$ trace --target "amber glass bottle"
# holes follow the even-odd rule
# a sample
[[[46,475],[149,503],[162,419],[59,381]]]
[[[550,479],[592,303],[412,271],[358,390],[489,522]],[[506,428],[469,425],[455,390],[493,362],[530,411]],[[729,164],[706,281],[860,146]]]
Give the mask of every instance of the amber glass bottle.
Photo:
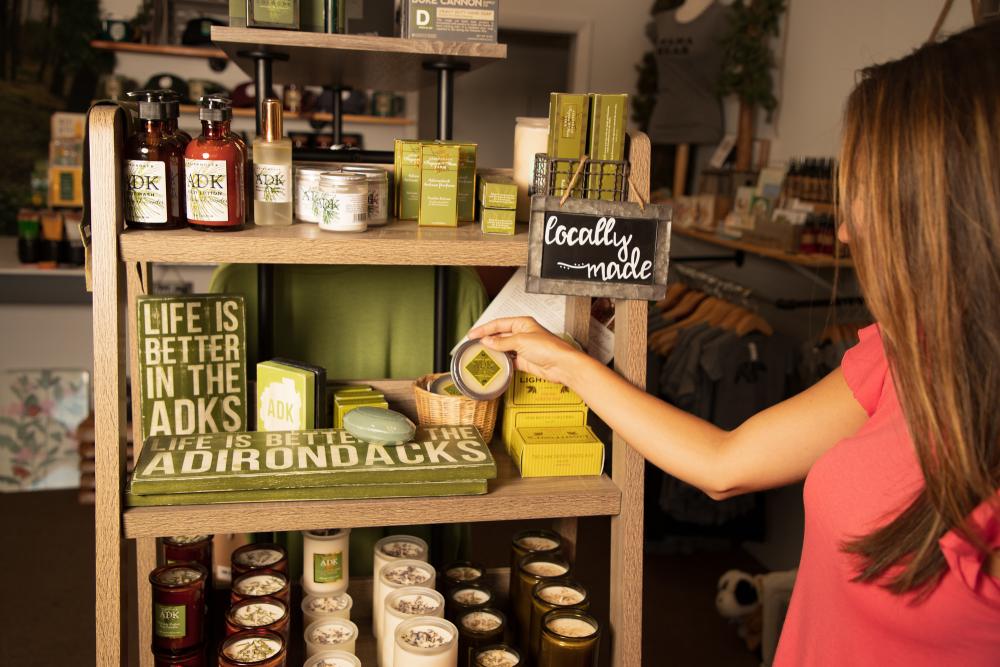
[[[125,222],[127,227],[143,229],[176,229],[184,226],[185,216],[183,188],[184,178],[184,147],[166,127],[167,107],[156,91],[135,91],[128,96],[138,101],[139,122],[125,144],[123,169],[125,180]]]
[[[204,231],[230,231],[242,229],[246,218],[246,168],[247,150],[243,140],[231,132],[232,107],[229,98],[210,96],[201,98],[199,114],[202,125],[202,133],[188,144],[185,154],[185,170],[187,199],[187,222],[192,228]]]

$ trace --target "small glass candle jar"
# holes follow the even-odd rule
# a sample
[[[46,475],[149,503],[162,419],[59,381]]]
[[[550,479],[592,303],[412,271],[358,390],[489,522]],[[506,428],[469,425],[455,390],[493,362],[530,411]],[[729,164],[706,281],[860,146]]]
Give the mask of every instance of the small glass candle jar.
[[[316,654],[306,660],[303,667],[362,667],[360,660],[354,655],[343,651],[335,650],[333,651],[324,651]]]
[[[207,663],[205,659],[205,654],[204,647],[201,646],[191,651],[179,654],[173,654],[153,650],[153,663],[154,667],[206,667]]]
[[[347,590],[349,578],[349,545],[350,529],[320,529],[316,530],[303,531],[303,571],[302,584],[305,591],[312,595],[334,595]]]
[[[473,654],[480,648],[487,645],[495,644],[504,640],[506,625],[506,616],[500,611],[493,608],[485,608],[466,612],[459,620],[457,625],[459,632],[459,667],[472,667]]]
[[[473,667],[519,667],[522,663],[520,652],[511,645],[504,643],[500,643],[482,647],[475,652],[472,663]]]
[[[525,556],[532,553],[541,553],[554,554],[559,552],[562,547],[562,540],[561,536],[550,530],[539,529],[522,531],[515,534],[511,542],[510,579],[508,591],[511,609],[516,608],[518,599],[517,575],[519,562]]]
[[[423,561],[413,560],[397,560],[384,565],[378,573],[379,585],[373,611],[373,629],[376,638],[381,638],[384,619],[385,600],[392,591],[405,587],[418,586],[430,588],[434,588],[436,575],[434,567]]]
[[[229,636],[221,642],[218,652],[218,667],[286,667],[286,644],[281,635],[271,632],[260,630],[247,630]]]
[[[573,579],[566,578],[544,579],[533,587],[531,598],[531,610],[529,624],[529,644],[523,648],[531,653],[532,659],[537,661],[539,651],[542,619],[548,612],[557,609],[576,609],[587,611],[590,605],[589,597],[586,589]]]
[[[481,584],[472,583],[454,588],[447,593],[446,604],[446,618],[457,623],[458,619],[468,611],[479,609],[494,605],[495,597],[491,589]]]
[[[320,176],[326,169],[321,166],[302,165],[295,167],[294,174],[295,187],[294,202],[295,218],[301,222],[318,223],[321,215],[320,200]]]
[[[600,629],[597,620],[587,612],[573,609],[562,609],[549,612],[543,617],[541,635],[539,656],[535,667],[596,667],[598,658],[598,648],[600,636]]]
[[[367,230],[368,192],[367,180],[364,175],[336,171],[323,173],[320,179],[320,211],[319,228],[327,231],[344,232],[361,232]]]
[[[393,535],[380,539],[375,545],[373,556],[373,587],[372,602],[373,632],[375,637],[380,637],[379,628],[374,625],[379,608],[377,605],[385,600],[381,595],[381,587],[379,573],[382,567],[391,561],[404,559],[426,561],[428,560],[428,547],[426,542],[418,537],[406,535]]]
[[[187,535],[183,536],[164,537],[160,540],[161,556],[161,564],[168,565],[189,562],[195,562],[201,564],[210,574],[212,570],[212,553],[213,535]]]
[[[398,627],[395,634],[394,665],[401,667],[456,667],[458,663],[458,634],[456,626],[445,619],[430,617],[416,617],[403,622]]]
[[[357,173],[366,176],[368,191],[368,207],[367,211],[368,217],[368,227],[387,225],[389,206],[388,198],[389,188],[389,178],[387,170],[379,167],[364,165],[349,165],[343,167],[342,171],[350,173]]]
[[[443,617],[445,605],[444,597],[438,592],[426,587],[404,587],[392,591],[386,598],[383,619],[384,624],[382,635],[378,641],[378,662],[381,667],[394,667],[394,651],[395,631],[402,622],[411,618],[420,616]]]
[[[255,543],[241,546],[233,552],[231,558],[232,572],[234,578],[251,571],[270,570],[287,573],[288,569],[287,554],[283,547],[274,543]]]
[[[562,556],[546,553],[527,554],[518,564],[517,597],[517,603],[511,608],[515,611],[518,629],[518,645],[524,648],[530,647],[530,625],[532,597],[532,590],[540,581],[567,576],[570,571],[570,564]]]
[[[324,651],[337,650],[355,654],[356,644],[359,632],[357,627],[353,622],[343,619],[323,619],[307,626],[304,636],[307,658]]]
[[[198,563],[189,562],[181,564],[161,566],[150,572],[149,579],[152,589],[153,613],[152,617],[153,649],[172,653],[185,652],[203,643],[205,632],[205,619],[207,570]]]
[[[442,576],[439,582],[439,587],[444,593],[456,587],[473,583],[481,583],[486,570],[485,567],[480,564],[469,561],[459,561],[450,564],[445,567],[442,572]]]
[[[305,595],[301,604],[304,627],[318,620],[329,618],[337,618],[350,619],[353,600],[349,594],[343,593],[338,595],[324,596]]]
[[[271,570],[262,570],[245,573],[233,580],[231,592],[231,603],[234,604],[240,600],[258,598],[267,596],[276,598],[288,606],[290,599],[290,587],[288,578],[285,574]]]
[[[281,635],[287,643],[289,636],[289,628],[290,614],[289,609],[280,599],[268,597],[261,597],[242,600],[232,605],[226,614],[225,621],[227,636],[246,630],[267,630]]]

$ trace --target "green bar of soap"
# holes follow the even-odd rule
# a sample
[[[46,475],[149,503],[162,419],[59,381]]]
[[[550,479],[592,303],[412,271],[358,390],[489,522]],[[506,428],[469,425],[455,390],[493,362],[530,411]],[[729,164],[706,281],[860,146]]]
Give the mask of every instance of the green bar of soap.
[[[416,428],[412,421],[402,414],[392,410],[376,407],[364,406],[355,409],[346,414],[343,419],[343,426],[351,435],[359,440],[374,444],[396,445],[411,442],[414,436]]]

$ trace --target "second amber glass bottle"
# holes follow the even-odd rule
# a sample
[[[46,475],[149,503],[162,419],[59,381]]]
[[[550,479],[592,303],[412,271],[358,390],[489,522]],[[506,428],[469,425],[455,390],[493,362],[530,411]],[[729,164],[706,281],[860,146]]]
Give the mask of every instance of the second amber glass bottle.
[[[185,174],[187,198],[187,216],[189,227],[203,231],[229,231],[242,229],[246,221],[245,175],[247,152],[244,142],[230,130],[232,114],[231,102],[227,98],[210,96],[201,98],[199,115],[202,125],[202,133],[188,144],[185,154]]]

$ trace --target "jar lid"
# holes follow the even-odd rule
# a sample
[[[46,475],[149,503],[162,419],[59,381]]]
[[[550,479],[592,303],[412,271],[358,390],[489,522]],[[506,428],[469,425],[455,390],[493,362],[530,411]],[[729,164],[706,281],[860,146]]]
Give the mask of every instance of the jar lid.
[[[203,582],[207,579],[208,573],[207,569],[199,563],[186,562],[184,563],[167,565],[156,568],[150,573],[149,578],[151,584],[171,588],[177,588],[189,586],[198,582]]]
[[[347,165],[342,168],[342,172],[356,173],[366,175],[369,181],[382,181],[387,175],[387,171],[381,168],[364,165]]]
[[[320,178],[321,185],[338,186],[353,185],[365,183],[366,179],[364,175],[360,174],[356,174],[346,173],[342,171],[323,172]]]
[[[451,363],[451,374],[456,386],[466,397],[483,401],[494,400],[505,392],[514,374],[514,363],[508,354],[487,348],[477,339],[470,339],[461,344],[453,355]]]
[[[547,128],[549,125],[549,117],[516,117],[516,123],[528,127]]]

